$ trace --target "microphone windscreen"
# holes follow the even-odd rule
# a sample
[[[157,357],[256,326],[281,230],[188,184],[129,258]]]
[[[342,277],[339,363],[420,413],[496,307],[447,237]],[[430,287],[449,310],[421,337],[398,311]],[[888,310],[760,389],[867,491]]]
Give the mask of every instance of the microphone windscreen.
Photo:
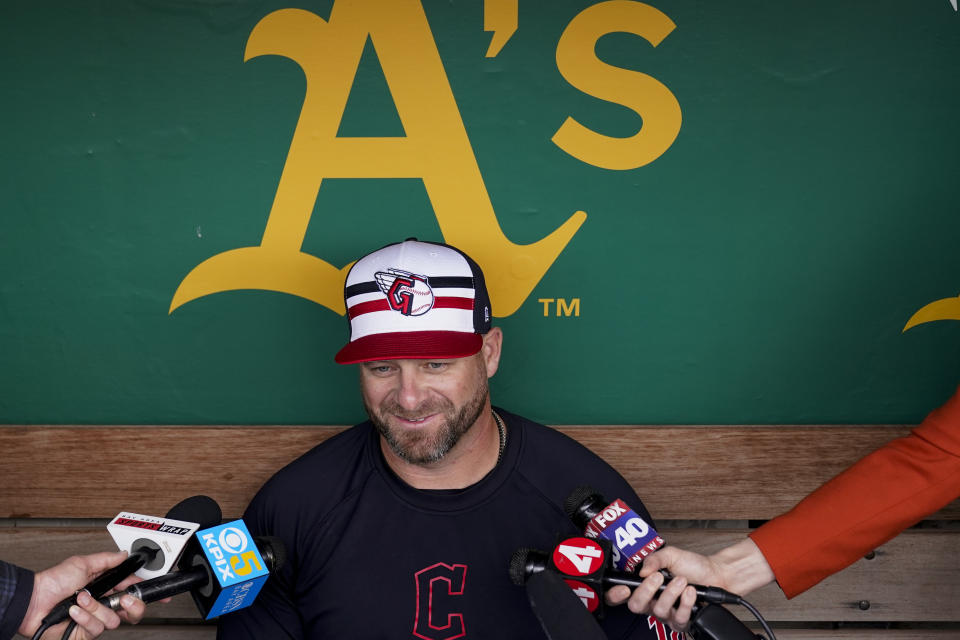
[[[606,640],[606,635],[594,617],[587,609],[584,604],[558,574],[548,571],[543,571],[530,577],[526,584],[527,595],[533,611],[545,632],[546,636],[549,640]]]
[[[274,573],[283,567],[287,560],[287,554],[284,543],[278,537],[272,536],[259,536],[255,539],[258,549],[268,566],[269,572]]]
[[[511,558],[509,569],[509,573],[512,583],[518,586],[523,586],[526,582],[528,577],[527,572],[527,563],[531,550],[526,548],[521,548],[516,550]]]
[[[165,517],[181,521],[199,523],[199,530],[219,525],[222,519],[222,512],[217,502],[208,496],[202,495],[195,495],[181,501],[172,507]]]
[[[602,498],[596,490],[589,486],[579,486],[566,499],[564,505],[564,511],[568,517],[573,518],[582,507],[589,501],[602,501]]]

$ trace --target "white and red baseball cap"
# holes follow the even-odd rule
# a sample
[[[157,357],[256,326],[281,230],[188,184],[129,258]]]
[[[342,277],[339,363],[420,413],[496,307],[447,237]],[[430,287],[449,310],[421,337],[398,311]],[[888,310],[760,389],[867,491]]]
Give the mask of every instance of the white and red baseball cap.
[[[341,364],[394,359],[459,358],[477,354],[483,345],[482,335],[491,329],[491,307],[482,272],[477,264],[464,253],[448,245],[409,239],[382,248],[358,260],[347,274],[344,292],[345,303],[350,326],[350,342],[335,355],[335,361]]]

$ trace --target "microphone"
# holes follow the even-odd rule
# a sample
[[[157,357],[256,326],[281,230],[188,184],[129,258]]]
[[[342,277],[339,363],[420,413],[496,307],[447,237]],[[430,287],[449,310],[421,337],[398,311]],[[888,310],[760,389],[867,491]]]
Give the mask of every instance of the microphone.
[[[171,569],[194,532],[220,523],[222,516],[220,507],[211,497],[198,495],[183,500],[170,509],[164,519],[133,513],[121,512],[106,527],[120,550],[127,550],[130,555],[129,562],[138,557],[144,560],[122,575],[121,580],[134,571],[139,578],[148,579],[165,574]],[[120,581],[119,579],[97,595],[91,592],[91,597],[98,598]]]
[[[588,610],[578,604],[578,597],[557,573],[549,571],[542,571],[528,577],[526,584],[527,596],[533,611],[545,633],[548,640],[608,640],[596,619]]]
[[[605,568],[605,553],[601,545],[587,538],[574,537],[562,541],[555,549],[551,559],[545,552],[524,548],[518,549],[513,555],[510,565],[510,576],[514,584],[522,587],[531,576],[547,570],[556,572],[567,578],[568,584],[578,581],[596,585],[604,591],[620,584],[635,589],[644,581],[635,574]],[[690,584],[695,589],[699,601],[712,604],[741,604],[741,597],[718,587]],[[600,594],[591,588],[591,593],[586,592],[581,586],[573,589],[591,612],[599,607]],[[658,589],[658,593],[662,592],[672,579],[668,578]]]
[[[595,541],[585,537],[573,537],[561,541],[549,556],[545,552],[523,548],[517,550],[511,559],[510,568],[510,579],[518,586],[524,585],[532,577],[545,572],[558,574],[590,612],[600,614],[603,591],[617,585],[624,585],[635,589],[643,581],[633,574],[610,569],[606,551],[611,548],[608,540]],[[719,588],[691,585],[696,590],[699,602],[707,602],[706,606],[695,606],[690,621],[690,634],[697,640],[756,640],[757,636],[734,615],[718,604],[725,603],[746,604],[744,600],[736,595]],[[764,622],[764,627],[774,640],[772,633]],[[663,592],[665,583],[659,587],[658,592]]]
[[[128,558],[115,567],[109,569],[83,587],[94,599],[98,599],[134,572],[141,577],[151,577],[164,574],[170,569],[189,540],[189,536],[201,526],[210,526],[219,522],[222,516],[220,508],[214,500],[206,496],[198,495],[183,500],[171,508],[164,519],[122,512],[108,525],[108,529],[121,551],[126,550],[129,554]],[[76,603],[76,594],[59,602],[42,621],[41,625],[52,626],[69,617],[69,608]]]
[[[597,492],[589,486],[581,486],[573,491],[565,501],[564,510],[578,528],[584,531],[584,535],[589,538],[606,540],[611,543],[613,551],[613,564],[619,570],[631,572],[639,568],[645,558],[665,544],[663,539],[652,526],[644,520],[619,498],[609,503]]]
[[[178,564],[179,570],[132,585],[123,592],[112,594],[98,601],[115,610],[120,609],[120,600],[124,594],[129,594],[148,603],[189,591],[202,617],[207,620],[250,606],[265,582],[269,573],[277,571],[286,561],[285,547],[278,538],[268,536],[253,538],[242,520],[235,521],[198,531],[191,539]]]

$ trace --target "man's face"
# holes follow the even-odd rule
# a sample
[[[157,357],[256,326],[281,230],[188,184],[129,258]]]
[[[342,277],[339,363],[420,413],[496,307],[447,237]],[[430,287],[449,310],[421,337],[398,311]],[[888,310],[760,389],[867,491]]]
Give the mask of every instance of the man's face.
[[[417,359],[378,361],[360,364],[360,376],[363,401],[369,416],[392,451],[399,457],[413,464],[424,464],[438,461],[452,449],[488,406],[487,366],[482,352],[474,356],[449,360],[421,360]]]

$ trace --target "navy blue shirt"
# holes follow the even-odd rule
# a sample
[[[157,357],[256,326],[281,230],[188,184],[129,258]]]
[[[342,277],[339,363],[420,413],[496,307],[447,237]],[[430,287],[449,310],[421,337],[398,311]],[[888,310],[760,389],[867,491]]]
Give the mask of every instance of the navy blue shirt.
[[[501,462],[479,482],[462,490],[436,491],[414,489],[395,476],[383,459],[375,426],[366,421],[327,440],[279,471],[258,492],[243,517],[253,534],[279,536],[290,555],[286,565],[270,578],[252,606],[221,618],[218,637],[226,640],[255,639],[383,639],[422,638],[427,640],[541,638],[545,635],[527,600],[525,589],[511,583],[508,568],[513,552],[522,547],[550,551],[562,535],[580,535],[562,509],[565,498],[579,485],[591,485],[611,501],[618,496],[650,523],[649,513],[625,480],[604,461],[565,434],[497,409],[507,424],[507,442]],[[603,624],[609,638],[658,638],[657,630],[647,616],[636,616],[623,607],[609,608]]]

